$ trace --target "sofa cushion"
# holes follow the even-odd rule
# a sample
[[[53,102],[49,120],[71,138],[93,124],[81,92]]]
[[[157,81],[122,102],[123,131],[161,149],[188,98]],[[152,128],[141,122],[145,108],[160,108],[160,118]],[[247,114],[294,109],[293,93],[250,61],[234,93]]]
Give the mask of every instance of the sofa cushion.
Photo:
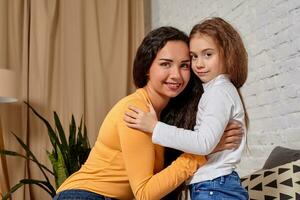
[[[278,199],[282,200],[295,199],[297,200],[300,199],[300,158],[299,160],[275,167],[270,169],[263,169],[255,172],[245,177],[241,178],[242,184],[245,187],[249,194],[250,199],[255,200],[269,200]]]
[[[287,163],[298,160],[300,159],[300,150],[296,150],[283,147],[279,146],[278,146],[274,148],[270,154],[263,167],[263,169],[270,169]]]

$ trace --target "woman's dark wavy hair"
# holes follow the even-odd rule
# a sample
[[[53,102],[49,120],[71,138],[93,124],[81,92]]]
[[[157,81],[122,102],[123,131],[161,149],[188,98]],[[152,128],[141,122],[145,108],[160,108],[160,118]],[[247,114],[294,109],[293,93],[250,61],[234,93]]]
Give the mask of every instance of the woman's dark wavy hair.
[[[146,36],[143,40],[137,51],[134,62],[133,67],[133,75],[134,83],[137,88],[143,88],[147,83],[148,77],[148,73],[152,63],[156,56],[159,50],[165,46],[168,41],[182,41],[189,45],[189,39],[187,35],[183,32],[173,27],[165,26],[166,27],[161,27],[153,30],[149,33]]]
[[[138,49],[135,57],[133,69],[133,76],[135,85],[138,89],[146,86],[148,79],[147,75],[149,71],[150,67],[158,52],[161,49],[165,46],[168,41],[184,41],[189,47],[189,38],[185,33],[173,27],[161,27],[150,32],[144,39]],[[191,72],[191,78],[185,89],[176,97],[171,99],[166,108],[161,112],[161,121],[171,125],[174,125],[178,127],[192,130],[195,124],[198,103],[203,92],[202,84],[193,72]],[[182,152],[169,148],[165,148],[165,167],[169,166]],[[182,190],[184,189],[184,184],[183,184],[163,198],[163,200],[172,200],[181,199]]]
[[[185,90],[176,97],[171,99],[166,108],[162,112],[161,117],[161,121],[166,123],[177,127],[186,129],[193,130],[196,122],[196,116],[198,107],[198,103],[203,93],[203,88],[201,83],[196,75],[191,71],[191,77],[189,82]],[[178,150],[169,148],[165,148],[165,167],[169,166],[182,152]],[[183,184],[172,192],[167,195],[163,200],[174,200],[178,199],[178,200],[182,199],[182,191],[185,190],[185,184]]]

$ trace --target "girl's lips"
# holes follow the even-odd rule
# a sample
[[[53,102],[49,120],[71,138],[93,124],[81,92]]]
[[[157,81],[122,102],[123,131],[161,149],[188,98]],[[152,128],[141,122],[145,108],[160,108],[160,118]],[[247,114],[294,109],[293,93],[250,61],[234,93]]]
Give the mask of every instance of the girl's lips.
[[[207,74],[209,72],[196,72],[199,76],[203,76]]]

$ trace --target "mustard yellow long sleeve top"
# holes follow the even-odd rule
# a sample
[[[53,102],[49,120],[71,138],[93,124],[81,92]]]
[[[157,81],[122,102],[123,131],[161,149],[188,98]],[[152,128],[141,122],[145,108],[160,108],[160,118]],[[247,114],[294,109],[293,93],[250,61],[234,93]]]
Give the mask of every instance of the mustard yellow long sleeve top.
[[[106,196],[123,200],[133,199],[140,200],[158,200],[173,190],[195,172],[199,166],[205,163],[205,158],[184,153],[180,156],[167,168],[163,169],[164,157],[164,148],[152,143],[151,136],[140,131],[127,127],[123,120],[124,112],[128,109],[128,105],[133,105],[145,111],[148,111],[147,103],[150,102],[149,98],[145,89],[141,88],[134,93],[120,100],[111,110],[107,115],[100,129],[97,140],[87,160],[80,170],[70,176],[59,188],[57,192],[69,189],[82,189]]]

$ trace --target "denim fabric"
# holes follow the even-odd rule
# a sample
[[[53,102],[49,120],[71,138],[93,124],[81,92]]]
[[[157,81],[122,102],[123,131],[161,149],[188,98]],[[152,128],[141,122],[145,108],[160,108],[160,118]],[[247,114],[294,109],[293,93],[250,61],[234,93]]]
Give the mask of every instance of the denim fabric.
[[[190,192],[191,200],[248,200],[249,196],[247,192],[243,187],[241,184],[240,179],[237,173],[233,171],[231,174],[219,177],[213,180],[206,181],[193,184],[192,183],[189,187]]]
[[[87,191],[85,190],[73,189],[71,190],[66,190],[59,193],[52,199],[55,200],[114,200],[111,198],[109,198],[102,195]]]

